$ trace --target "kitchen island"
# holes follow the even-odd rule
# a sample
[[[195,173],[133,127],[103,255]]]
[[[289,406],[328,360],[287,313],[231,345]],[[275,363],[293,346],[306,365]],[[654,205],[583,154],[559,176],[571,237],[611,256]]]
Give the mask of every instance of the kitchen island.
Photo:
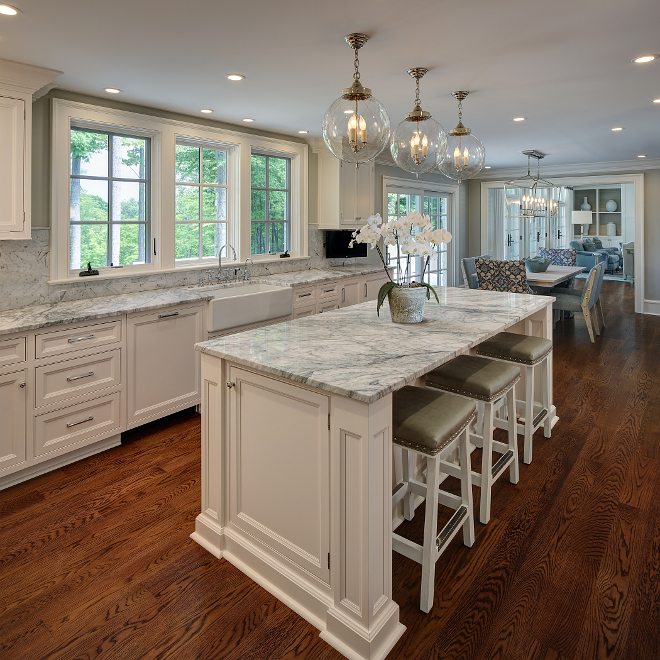
[[[219,558],[224,557],[319,629],[322,638],[349,658],[383,659],[406,629],[399,621],[399,606],[392,600],[391,539],[393,524],[391,493],[395,475],[391,440],[392,392],[415,381],[431,370],[504,330],[552,338],[552,297],[500,293],[454,288],[437,288],[440,302],[428,301],[423,323],[411,325],[392,324],[386,304],[378,317],[372,302],[197,344],[202,354],[202,507],[192,538]],[[548,438],[557,418],[553,405],[543,431]]]

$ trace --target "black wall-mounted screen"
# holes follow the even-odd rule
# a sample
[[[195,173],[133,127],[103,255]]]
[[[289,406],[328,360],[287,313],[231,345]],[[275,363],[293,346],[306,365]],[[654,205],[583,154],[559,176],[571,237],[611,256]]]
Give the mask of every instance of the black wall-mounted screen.
[[[355,243],[353,247],[349,249],[349,244],[352,238],[352,230],[328,230],[326,233],[326,258],[342,258],[367,257],[367,244]]]

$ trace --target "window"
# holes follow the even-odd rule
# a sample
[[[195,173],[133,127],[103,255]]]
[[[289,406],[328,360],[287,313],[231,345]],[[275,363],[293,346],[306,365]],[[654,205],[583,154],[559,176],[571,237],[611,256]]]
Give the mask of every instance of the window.
[[[403,190],[397,191],[387,188],[387,222],[396,218],[401,218],[410,212],[416,211],[429,216],[434,228],[444,228],[450,230],[448,218],[449,196],[445,194],[426,191]],[[427,259],[419,257],[412,257],[408,259],[407,255],[397,255],[396,246],[387,246],[387,264],[395,267],[394,277],[396,281],[404,281],[419,280]],[[425,281],[435,286],[446,286],[448,282],[448,245],[443,244],[438,253],[434,254],[424,274]]]
[[[291,217],[290,158],[256,153],[253,152],[251,158],[251,251],[252,255],[281,253],[290,250]]]
[[[69,266],[71,270],[85,269],[89,261],[93,268],[145,264],[151,259],[150,244],[150,139],[142,136],[94,130],[72,126],[70,130],[70,161],[69,204],[70,212],[69,235]]]
[[[227,186],[227,151],[222,149],[209,148],[178,142],[176,146],[175,165],[176,169],[175,202],[175,261],[198,260],[211,257],[217,257],[219,249],[227,242],[227,207],[228,203]]]

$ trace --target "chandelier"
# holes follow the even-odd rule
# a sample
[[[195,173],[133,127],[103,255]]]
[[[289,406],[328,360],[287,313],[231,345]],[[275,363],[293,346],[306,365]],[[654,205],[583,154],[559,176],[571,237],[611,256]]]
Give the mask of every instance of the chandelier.
[[[470,93],[466,91],[457,91],[451,95],[458,100],[458,112],[459,120],[457,126],[448,133],[446,154],[442,160],[437,162],[439,169],[445,175],[460,182],[474,176],[480,172],[485,161],[485,151],[483,143],[471,133],[471,129],[465,127],[462,122],[462,102]]]
[[[329,150],[341,161],[358,164],[370,162],[384,149],[390,137],[390,119],[383,105],[371,94],[371,90],[363,86],[360,79],[358,50],[370,39],[366,34],[354,33],[345,37],[346,42],[354,49],[354,70],[352,86],[343,90],[342,94],[330,107],[325,114],[322,133],[324,141]]]
[[[552,217],[557,215],[561,192],[561,187],[540,177],[540,160],[544,158],[546,154],[536,150],[530,150],[521,152],[528,157],[528,166],[527,175],[504,182],[505,196],[508,217],[542,217],[548,215]],[[537,159],[537,175],[531,175],[531,158]],[[520,195],[515,191],[521,189],[526,190],[525,194]]]
[[[408,70],[408,74],[416,80],[416,91],[414,108],[396,128],[393,133],[390,149],[393,159],[401,169],[415,174],[418,179],[421,173],[427,172],[434,168],[439,161],[443,159],[446,152],[447,142],[447,136],[441,125],[432,118],[430,113],[421,108],[419,84],[420,79],[428,72],[427,68],[419,67]]]

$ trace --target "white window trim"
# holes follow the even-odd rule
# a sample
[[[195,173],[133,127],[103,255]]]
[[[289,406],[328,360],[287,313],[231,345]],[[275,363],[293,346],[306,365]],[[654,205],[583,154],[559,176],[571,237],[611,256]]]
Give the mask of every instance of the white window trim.
[[[105,268],[99,277],[103,279],[207,268],[216,261],[213,257],[193,265],[175,263],[174,236],[175,145],[177,139],[188,142],[213,144],[228,150],[228,199],[230,207],[228,239],[237,252],[236,262],[223,255],[226,264],[242,264],[251,254],[251,154],[253,149],[291,157],[291,258],[300,259],[308,258],[308,146],[302,143],[180,121],[64,100],[53,100],[51,171],[51,222],[50,285],[81,281],[69,273],[69,146],[71,122],[83,126],[105,128],[150,136],[152,143],[151,166],[151,214],[152,260],[150,264],[115,269]],[[272,254],[254,258],[254,262],[273,261]],[[156,242],[156,255],[152,254],[154,238]]]
[[[382,203],[383,215],[387,215],[388,192],[409,193],[413,191],[423,196],[425,192],[437,194],[446,194],[449,198],[449,207],[447,216],[448,222],[447,230],[452,234],[452,240],[448,245],[447,286],[455,287],[458,276],[459,235],[458,224],[460,199],[459,195],[460,187],[456,184],[449,184],[438,182],[420,181],[387,176],[383,176],[383,199]]]

